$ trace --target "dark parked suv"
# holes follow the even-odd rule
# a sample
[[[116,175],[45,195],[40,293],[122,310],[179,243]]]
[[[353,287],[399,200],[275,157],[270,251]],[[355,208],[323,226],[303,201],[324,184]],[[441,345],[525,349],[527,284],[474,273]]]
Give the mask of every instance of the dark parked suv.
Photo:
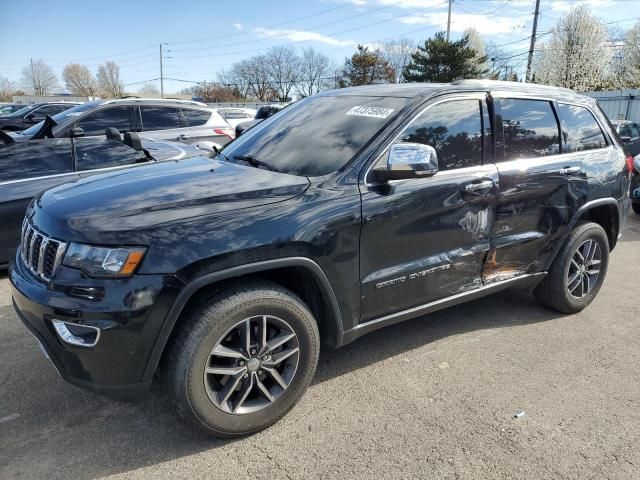
[[[299,101],[229,144],[213,162],[189,159],[96,176],[52,189],[36,197],[26,212],[20,249],[10,270],[15,308],[63,377],[74,384],[117,398],[136,399],[144,395],[159,370],[183,417],[217,436],[232,436],[259,431],[279,419],[298,401],[314,375],[321,344],[338,348],[371,331],[510,287],[532,287],[543,304],[565,313],[579,312],[593,300],[601,287],[629,205],[629,163],[605,116],[593,100],[564,89],[499,82],[462,81],[451,84],[413,84],[357,87],[322,93]]]

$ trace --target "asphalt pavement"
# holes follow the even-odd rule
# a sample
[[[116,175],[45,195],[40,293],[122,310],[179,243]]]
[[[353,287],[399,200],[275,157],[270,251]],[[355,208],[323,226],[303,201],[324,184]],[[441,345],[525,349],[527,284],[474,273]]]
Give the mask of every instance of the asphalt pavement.
[[[612,256],[607,279],[597,299],[581,314],[565,315],[543,308],[526,292],[509,291],[377,331],[340,350],[322,352],[315,381],[297,407],[275,426],[250,437],[232,441],[208,440],[181,423],[160,388],[143,404],[116,403],[63,382],[12,311],[7,277],[0,279],[0,479],[183,478],[234,479],[425,478],[640,479],[640,248],[640,216],[632,215]]]

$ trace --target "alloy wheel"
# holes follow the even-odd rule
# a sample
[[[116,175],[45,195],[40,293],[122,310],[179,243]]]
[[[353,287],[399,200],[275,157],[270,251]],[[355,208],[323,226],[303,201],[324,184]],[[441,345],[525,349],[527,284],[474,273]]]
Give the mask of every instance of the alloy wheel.
[[[597,241],[590,239],[585,241],[577,248],[572,257],[567,275],[567,289],[570,295],[576,298],[582,298],[589,294],[597,284],[600,274],[600,267],[602,259],[601,249]]]
[[[239,321],[222,336],[210,351],[204,371],[205,388],[210,401],[221,410],[227,413],[240,415],[254,413],[268,407],[282,395],[291,383],[296,373],[299,357],[299,343],[298,338],[292,327],[283,319],[270,315],[258,315]]]

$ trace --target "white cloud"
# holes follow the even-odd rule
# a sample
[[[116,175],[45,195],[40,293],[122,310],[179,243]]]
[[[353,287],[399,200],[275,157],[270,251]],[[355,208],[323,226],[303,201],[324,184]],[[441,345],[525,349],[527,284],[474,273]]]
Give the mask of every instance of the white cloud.
[[[235,23],[234,22],[233,27],[236,29],[240,31],[244,29],[243,25],[239,23]]]
[[[458,13],[452,18],[451,31],[456,32],[461,32],[470,27],[475,28],[479,33],[490,35],[512,32],[522,22],[522,18],[516,17],[511,18],[505,17],[488,16],[477,14],[464,14]],[[407,24],[421,24],[432,25],[442,29],[446,29],[447,21],[447,12],[436,12],[427,14],[420,14],[398,18],[399,22]]]
[[[616,2],[615,0],[584,0],[580,1],[562,0],[556,0],[551,3],[551,10],[558,12],[568,12],[572,8],[579,5],[585,5],[592,9],[607,7],[613,6]]]
[[[358,43],[351,40],[341,40],[314,32],[302,30],[276,29],[270,29],[259,27],[254,28],[254,32],[260,36],[265,38],[284,39],[294,42],[314,41],[340,47],[354,46]]]
[[[366,5],[366,0],[350,0],[349,4],[350,3],[356,6],[361,6]]]

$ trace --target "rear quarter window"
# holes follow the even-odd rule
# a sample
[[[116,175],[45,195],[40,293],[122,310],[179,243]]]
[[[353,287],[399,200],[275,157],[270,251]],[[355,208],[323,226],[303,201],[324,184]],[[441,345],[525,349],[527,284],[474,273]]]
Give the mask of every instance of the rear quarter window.
[[[212,112],[200,110],[192,109],[182,109],[182,113],[186,121],[188,126],[192,127],[201,126],[207,123],[211,117]]]
[[[594,117],[588,109],[580,106],[560,103],[558,112],[562,123],[564,140],[563,152],[568,153],[603,148],[607,146],[604,134]]]

